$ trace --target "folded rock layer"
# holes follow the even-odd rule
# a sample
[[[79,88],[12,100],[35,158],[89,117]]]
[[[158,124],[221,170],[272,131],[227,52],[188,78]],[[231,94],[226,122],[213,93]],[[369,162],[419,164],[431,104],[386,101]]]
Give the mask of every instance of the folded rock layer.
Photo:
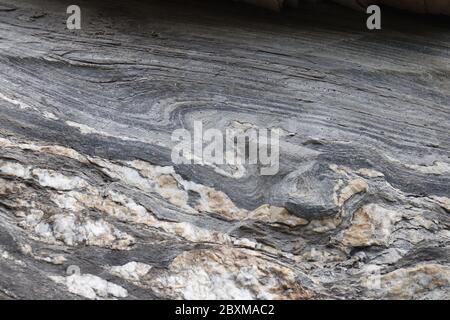
[[[450,298],[450,118],[450,67],[448,25],[442,20],[393,13],[385,16],[383,32],[369,32],[358,15],[333,3],[284,15],[255,11],[250,6],[210,1],[79,1],[83,16],[81,31],[65,29],[66,7],[56,0],[0,0],[0,279],[0,299],[430,299]],[[173,163],[171,155],[175,142],[170,138],[175,129],[192,131],[196,121],[224,133],[229,129],[242,135],[254,128],[279,129],[279,170],[275,175],[261,176],[259,164]]]

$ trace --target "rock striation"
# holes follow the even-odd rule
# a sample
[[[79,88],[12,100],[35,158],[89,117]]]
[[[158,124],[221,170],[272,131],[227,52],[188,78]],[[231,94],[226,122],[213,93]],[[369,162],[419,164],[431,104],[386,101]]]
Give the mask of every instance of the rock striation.
[[[11,299],[438,299],[450,299],[450,37],[448,21],[386,11],[383,15],[384,30],[372,33],[365,29],[364,15],[330,4],[278,14],[255,10],[245,5],[202,1],[78,1],[84,15],[81,31],[65,30],[66,9],[60,0],[0,0],[0,269],[0,298]],[[257,165],[215,167],[210,164],[177,165],[171,161],[172,132],[180,127],[191,131],[194,121],[202,121],[206,129],[280,128],[280,171],[274,176],[260,176]]]

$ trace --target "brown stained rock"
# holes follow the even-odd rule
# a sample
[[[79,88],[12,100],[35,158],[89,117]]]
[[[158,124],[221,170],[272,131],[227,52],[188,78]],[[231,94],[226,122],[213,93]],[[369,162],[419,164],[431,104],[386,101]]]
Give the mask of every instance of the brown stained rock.
[[[343,232],[342,243],[344,246],[353,247],[365,247],[374,245],[379,246],[389,246],[389,240],[394,224],[402,218],[396,211],[388,210],[378,205],[372,204],[363,207],[357,211],[355,213],[352,220],[350,228],[349,228]]]
[[[366,181],[362,179],[356,179],[350,181],[347,186],[345,186],[341,191],[338,200],[338,205],[340,206],[344,205],[346,201],[347,201],[355,195],[361,193],[366,192],[368,189],[368,185]]]
[[[450,198],[446,197],[442,197],[434,196],[431,198],[436,201],[442,208],[448,212],[450,212]]]
[[[211,249],[197,250],[185,252],[174,259],[167,270],[162,272],[156,276],[152,275],[147,284],[162,295],[177,299],[190,299],[194,300],[201,299],[310,299],[314,295],[298,283],[293,270],[272,260],[267,259],[255,251],[219,246]]]
[[[15,6],[19,10],[0,10],[0,81],[0,296],[35,299],[126,298],[123,289],[113,293],[102,290],[111,281],[128,291],[127,299],[184,298],[278,298],[297,299],[322,297],[357,299],[399,297],[418,299],[448,298],[449,233],[449,142],[448,138],[449,66],[446,21],[392,12],[383,16],[383,33],[367,31],[360,14],[328,4],[281,14],[258,12],[251,6],[233,5],[224,1],[112,1],[113,6],[97,7],[102,1],[83,1],[81,32],[64,31],[65,9],[51,0],[38,0],[45,15],[38,19],[20,19],[35,14],[37,0],[1,0],[3,6]],[[191,129],[194,121],[201,121],[210,129],[281,128],[279,173],[261,177],[258,165],[223,166],[173,164],[170,157],[173,129]],[[375,265],[386,280],[379,293],[360,289],[365,270]],[[68,266],[79,266],[84,276],[67,279]]]
[[[435,299],[439,296],[449,298],[450,296],[450,267],[437,264],[420,264],[412,267],[399,269],[384,275],[380,279],[381,289],[387,297],[394,299]]]
[[[176,180],[173,176],[169,175],[162,175],[158,177],[158,182],[160,187],[163,188],[167,187],[168,188],[174,188],[178,187],[178,184]]]
[[[261,206],[253,211],[249,213],[247,219],[258,221],[271,224],[278,224],[287,225],[291,227],[306,225],[308,224],[308,221],[294,215],[284,208],[280,207],[273,206],[266,204]]]

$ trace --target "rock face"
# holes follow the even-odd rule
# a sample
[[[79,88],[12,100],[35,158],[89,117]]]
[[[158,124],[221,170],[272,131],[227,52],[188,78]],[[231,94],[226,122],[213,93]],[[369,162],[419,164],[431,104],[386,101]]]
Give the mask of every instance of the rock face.
[[[369,6],[374,4],[390,6],[402,9],[421,13],[434,14],[450,15],[450,2],[447,0],[331,0],[337,3],[356,9],[365,11]],[[272,10],[277,11],[281,10],[284,6],[297,7],[304,3],[317,3],[324,2],[324,0],[237,0],[244,2],[263,7]]]
[[[163,2],[80,1],[84,20],[80,31],[65,30],[65,7],[58,1],[0,0],[0,253],[0,298],[118,299],[391,299],[450,299],[450,118],[450,66],[448,22],[385,12],[385,29],[379,33],[368,32],[357,13],[329,5],[278,15],[254,11],[247,6],[179,1]],[[178,164],[171,162],[172,132],[180,128],[192,130],[194,121],[202,121],[206,129],[280,128],[280,166],[277,175],[261,176],[256,165],[214,167],[209,164]]]

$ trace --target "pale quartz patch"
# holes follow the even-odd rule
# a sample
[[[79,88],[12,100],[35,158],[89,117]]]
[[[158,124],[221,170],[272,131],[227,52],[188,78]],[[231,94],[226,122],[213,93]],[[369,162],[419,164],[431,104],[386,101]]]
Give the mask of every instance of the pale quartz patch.
[[[141,175],[151,180],[157,181],[156,185],[152,189],[173,204],[186,209],[192,213],[215,213],[220,215],[227,219],[234,220],[243,219],[246,215],[247,211],[237,207],[226,194],[209,187],[185,180],[174,171],[173,167],[162,167],[154,166],[142,161],[134,161],[127,163],[139,171]],[[190,191],[197,192],[200,196],[199,202],[194,209],[187,204],[189,198],[188,193]]]
[[[86,209],[94,209],[107,214],[125,222],[138,223],[157,228],[169,233],[193,242],[217,243],[222,244],[241,243],[240,245],[269,251],[274,249],[249,241],[234,239],[225,233],[204,229],[187,222],[175,222],[159,221],[145,208],[122,194],[110,190],[100,191],[81,178],[67,176],[48,170],[27,168],[35,174],[28,178],[35,178],[44,186],[56,189],[63,188],[65,192],[51,192],[50,198],[57,206],[63,210],[81,214]],[[175,171],[173,167],[162,167],[154,166],[142,161],[135,161],[127,163],[131,168],[124,165],[114,164],[108,161],[96,158],[85,158],[86,161],[99,165],[105,173],[126,183],[144,191],[155,191],[175,205],[186,205],[187,211],[195,214],[206,213],[216,213],[229,220],[242,220],[248,217],[247,211],[236,207],[226,194],[211,188],[182,179]],[[21,214],[24,219],[21,223],[23,227],[33,230],[39,240],[51,243],[61,241],[69,245],[77,245],[81,242],[90,245],[104,246],[119,249],[125,249],[134,243],[132,239],[121,239],[111,242],[113,238],[106,233],[96,234],[100,229],[97,224],[88,223],[74,231],[73,226],[73,217],[68,216],[42,220],[43,212],[37,210]],[[76,153],[71,155],[70,149],[61,149],[50,146],[38,147],[28,144],[20,147],[30,148],[40,152],[56,152],[83,160],[82,156]],[[187,191],[195,191],[200,195],[200,199],[195,209],[187,206]],[[283,221],[285,213],[272,207],[272,221]],[[288,223],[293,224],[305,222],[294,218],[295,222],[287,219]],[[3,139],[0,143],[11,144]],[[34,205],[30,203],[32,209]]]
[[[444,209],[448,212],[450,212],[450,198],[446,197],[432,196],[431,199],[432,199],[436,202]]]
[[[104,136],[117,138],[121,140],[128,141],[142,141],[140,140],[131,138],[123,136],[118,136],[102,131],[96,129],[83,124],[78,123],[71,121],[66,121],[65,123],[70,126],[76,128],[83,134],[95,134]]]
[[[62,194],[56,194],[52,196],[51,200],[62,209],[70,210],[74,212],[81,212],[84,208],[94,209],[107,214],[122,221],[136,223],[151,224],[156,220],[145,208],[137,204],[131,199],[119,193],[109,190],[105,194],[93,188],[88,192],[83,193],[76,191],[72,191]]]
[[[417,165],[405,164],[405,167],[418,171],[425,174],[441,175],[450,173],[450,165],[449,163],[441,162],[434,162],[433,165],[427,166],[421,165]]]
[[[421,264],[406,268],[399,269],[381,276],[380,283],[383,290],[387,293],[390,298],[399,299],[416,299],[425,295],[427,299],[439,299],[439,297],[449,296],[450,292],[450,267],[437,264],[431,263],[429,264]]]
[[[26,265],[22,260],[18,259],[17,259],[7,251],[0,248],[0,259],[6,260],[10,261],[16,265],[21,266],[26,266]]]
[[[33,145],[35,144],[16,143],[4,138],[0,138],[0,146],[3,147],[18,148],[24,150],[28,150],[38,152],[42,152],[54,155],[68,157],[83,163],[88,163],[87,158],[76,151],[72,149],[60,146],[55,145],[43,146]]]
[[[55,238],[69,245],[73,245],[83,243],[103,247],[109,247],[117,249],[126,249],[135,243],[134,237],[120,231],[108,223],[102,220],[93,221],[85,218],[84,221],[80,221],[73,215],[56,215],[53,220],[53,233]]]
[[[32,167],[27,166],[23,166],[22,164],[14,162],[11,162],[0,160],[0,173],[8,176],[12,176],[24,179],[30,179],[31,177],[31,173],[30,168]]]
[[[53,155],[62,156],[76,160],[81,163],[87,163],[89,162],[87,158],[76,151],[72,149],[60,146],[42,146],[38,148],[38,151],[43,152],[45,152]]]
[[[209,213],[215,213],[221,215],[226,219],[237,220],[245,218],[247,211],[236,207],[226,194],[211,188],[182,179],[175,171],[173,167],[166,167],[154,166],[142,161],[134,161],[126,163],[131,167],[116,164],[97,158],[87,158],[72,149],[56,146],[38,146],[30,144],[22,144],[14,143],[9,140],[0,138],[0,146],[15,147],[23,149],[69,157],[84,163],[91,162],[100,166],[105,173],[141,190],[148,192],[155,192],[171,203],[192,214]],[[26,179],[36,178],[40,185],[64,191],[87,188],[92,188],[84,179],[74,176],[67,176],[55,171],[36,168],[26,167],[19,163],[0,161],[0,172],[6,175],[11,175]],[[197,192],[201,197],[195,209],[188,205],[188,191]],[[66,209],[77,205],[73,202],[65,205],[60,202],[61,207]]]
[[[24,189],[27,187],[21,183],[0,178],[0,196],[4,195],[21,194],[22,194]],[[20,199],[16,199],[16,204],[17,202]]]
[[[125,233],[120,231],[110,224],[102,220],[98,220],[94,221],[85,217],[84,218],[78,217],[74,214],[58,214],[44,219],[44,213],[40,210],[31,209],[30,212],[20,224],[20,226],[33,231],[41,241],[52,243],[62,242],[69,246],[75,246],[80,244],[84,244],[121,250],[129,249],[135,242],[133,237]]]
[[[56,255],[50,254],[47,255],[34,253],[32,247],[28,244],[20,244],[19,248],[22,253],[26,255],[30,256],[37,260],[46,262],[57,265],[61,265],[67,261],[67,260],[64,256],[60,255]]]
[[[94,158],[90,160],[103,168],[102,169],[105,173],[114,178],[119,179],[127,184],[135,187],[143,191],[156,193],[160,195],[171,203],[191,213],[196,213],[191,207],[187,205],[188,195],[185,190],[181,190],[173,179],[169,179],[175,175],[172,167],[163,167],[153,166],[140,161],[134,161],[129,163],[133,168],[127,166],[115,164],[99,159]]]
[[[45,118],[52,120],[57,120],[59,119],[54,113],[46,111],[45,111],[42,113]]]
[[[339,214],[338,216],[325,218],[321,219],[312,220],[307,226],[307,228],[315,232],[320,233],[324,233],[329,231],[334,230],[342,223],[342,218]]]
[[[142,263],[133,261],[121,266],[114,266],[109,268],[109,272],[114,275],[129,281],[139,281],[143,277],[151,270],[152,266]]]
[[[36,179],[39,184],[44,187],[48,187],[53,188],[57,190],[67,190],[87,188],[89,185],[85,180],[80,178],[76,176],[67,176],[53,170],[42,169],[38,168],[34,169],[29,166],[23,166],[22,164],[14,162],[0,161],[0,173],[5,175],[18,177],[24,179]]]
[[[310,293],[298,285],[295,274],[291,269],[262,258],[256,251],[232,248],[221,246],[211,250],[196,250],[183,253],[174,259],[167,271],[150,280],[149,284],[155,291],[175,299],[190,299],[194,300],[203,299],[295,299],[308,298]]]
[[[68,291],[72,293],[83,297],[89,299],[103,299],[126,298],[128,294],[127,290],[122,287],[111,282],[105,280],[97,276],[89,274],[85,274],[81,275],[74,274],[66,277],[60,276],[50,276],[50,278],[57,283],[61,284],[66,286]]]
[[[260,221],[271,224],[283,224],[292,227],[294,227],[308,224],[308,221],[292,214],[284,208],[268,205],[270,204],[265,204],[256,209],[250,213],[246,219]]]
[[[131,199],[121,194],[110,191],[106,199],[98,194],[87,194],[76,192],[70,192],[63,196],[59,195],[54,200],[55,203],[65,208],[69,208],[72,210],[80,210],[84,207],[93,208],[112,216],[122,221],[126,222],[142,224],[161,229],[166,232],[183,238],[190,241],[195,242],[231,243],[231,238],[226,234],[197,227],[191,223],[183,222],[174,222],[160,221],[157,219],[142,206],[137,204]],[[77,203],[72,199],[76,199]]]
[[[171,203],[194,214],[194,210],[187,204],[188,200],[188,195],[186,190],[181,189],[181,185],[179,185],[177,178],[182,180],[181,177],[176,176],[173,167],[167,167],[153,166],[142,161],[134,161],[126,163],[132,167],[101,162],[101,166],[108,170],[108,174],[119,179],[144,191],[154,192],[160,195]]]
[[[355,171],[357,173],[365,177],[370,178],[375,178],[384,177],[384,174],[378,171],[371,169],[366,168],[362,168]]]
[[[172,223],[161,221],[154,226],[162,229],[168,233],[174,234],[192,242],[206,242],[225,244],[230,244],[232,241],[231,237],[226,234],[220,232],[207,230],[186,222]]]
[[[341,206],[347,201],[355,195],[361,193],[366,192],[368,189],[368,185],[366,181],[362,179],[356,179],[352,180],[342,189],[338,199],[338,205]]]
[[[32,169],[32,175],[36,177],[38,181],[41,186],[53,188],[57,190],[66,190],[81,189],[87,187],[88,183],[84,180],[78,177],[74,176],[73,177],[64,175],[58,172],[52,170],[36,169]]]
[[[243,209],[237,208],[234,204],[226,194],[208,187],[201,186],[190,183],[186,183],[183,185],[188,186],[188,190],[197,191],[200,195],[200,199],[199,204],[194,208],[200,212],[209,212],[218,214],[223,217],[229,220],[240,220],[245,218],[247,211]]]
[[[342,235],[342,243],[344,246],[355,247],[363,247],[375,245],[382,246],[388,246],[390,238],[394,225],[402,219],[402,214],[395,211],[384,208],[376,204],[369,204],[356,211],[353,217],[350,228],[344,231]]]
[[[81,211],[84,207],[83,206],[73,195],[78,194],[76,195],[81,195],[81,193],[75,192],[71,192],[67,193],[59,194],[59,193],[52,195],[51,199],[59,208],[72,211],[77,212]]]
[[[44,261],[55,265],[62,265],[68,260],[63,256],[61,255],[51,256],[33,255],[36,260]]]
[[[330,169],[339,174],[347,177],[348,178],[350,174],[354,173],[367,178],[373,178],[384,177],[383,173],[373,169],[367,168],[362,168],[354,170],[348,167],[344,166],[339,166],[335,164],[333,164],[329,165]]]
[[[336,173],[343,176],[348,177],[348,173],[350,173],[354,171],[349,168],[344,166],[340,166],[335,164],[331,164],[330,163],[329,168]]]

